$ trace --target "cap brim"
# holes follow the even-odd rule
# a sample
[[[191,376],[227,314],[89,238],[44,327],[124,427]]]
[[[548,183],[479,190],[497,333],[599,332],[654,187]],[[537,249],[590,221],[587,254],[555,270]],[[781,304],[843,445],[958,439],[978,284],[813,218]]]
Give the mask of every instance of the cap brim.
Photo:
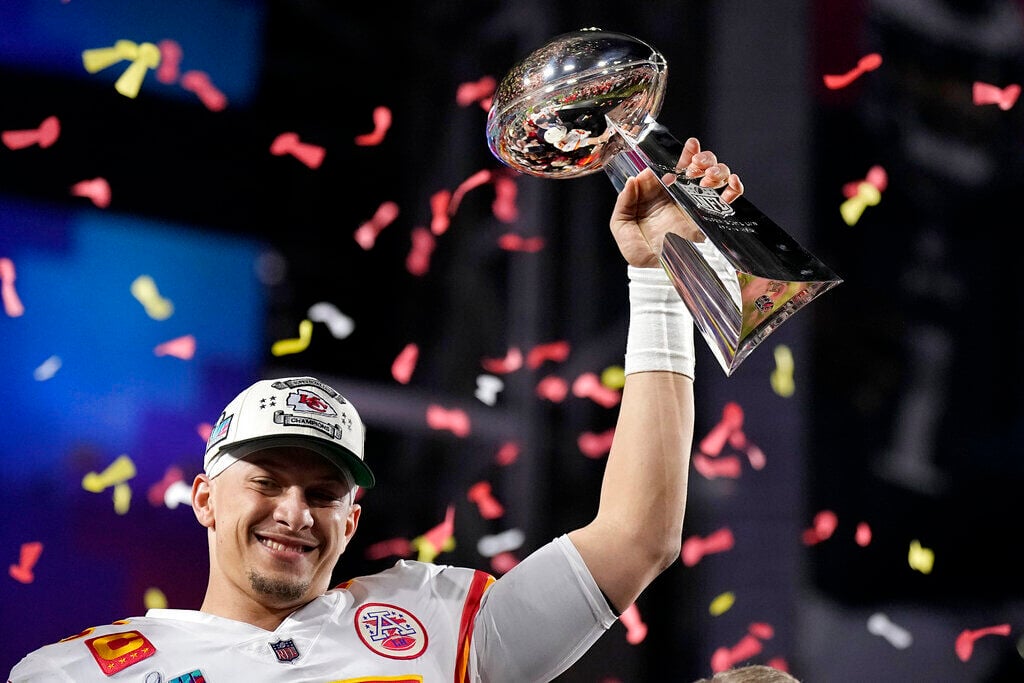
[[[357,486],[368,489],[375,485],[375,477],[365,462],[347,449],[340,447],[333,447],[321,440],[297,435],[276,436],[256,438],[230,445],[220,453],[207,469],[208,476],[214,477],[232,464],[253,454],[270,448],[291,447],[301,448],[318,454],[349,473]]]

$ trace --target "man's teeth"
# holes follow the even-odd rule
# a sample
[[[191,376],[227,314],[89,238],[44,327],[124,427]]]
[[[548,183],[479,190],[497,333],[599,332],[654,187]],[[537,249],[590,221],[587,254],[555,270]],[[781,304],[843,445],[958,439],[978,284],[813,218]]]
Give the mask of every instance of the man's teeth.
[[[297,545],[288,545],[268,539],[262,538],[260,540],[265,546],[278,551],[292,551],[305,552],[308,550],[305,546]]]

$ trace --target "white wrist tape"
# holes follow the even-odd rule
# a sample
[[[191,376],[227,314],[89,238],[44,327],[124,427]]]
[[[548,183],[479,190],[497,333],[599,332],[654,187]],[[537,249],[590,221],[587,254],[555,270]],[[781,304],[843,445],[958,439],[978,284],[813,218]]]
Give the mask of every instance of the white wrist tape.
[[[693,337],[693,319],[663,268],[639,268],[628,265],[630,314],[624,365],[625,374],[649,371],[668,371],[694,377],[695,359]]]

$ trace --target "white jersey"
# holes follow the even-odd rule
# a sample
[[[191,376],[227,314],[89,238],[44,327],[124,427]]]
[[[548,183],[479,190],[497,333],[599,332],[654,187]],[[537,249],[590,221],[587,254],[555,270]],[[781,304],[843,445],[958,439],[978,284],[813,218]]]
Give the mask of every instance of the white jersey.
[[[556,677],[586,652],[616,618],[568,537],[563,535],[537,551],[498,580],[479,570],[403,560],[383,572],[347,581],[289,615],[274,632],[195,610],[151,609],[144,615],[92,628],[30,653],[10,672],[10,683],[45,681],[136,681],[140,683],[260,683],[274,681],[322,683],[459,683],[467,681],[547,681]]]

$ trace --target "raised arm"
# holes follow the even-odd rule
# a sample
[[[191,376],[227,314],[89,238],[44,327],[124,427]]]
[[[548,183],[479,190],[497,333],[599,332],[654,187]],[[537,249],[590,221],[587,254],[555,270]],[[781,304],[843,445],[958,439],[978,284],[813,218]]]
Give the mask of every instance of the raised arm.
[[[657,258],[665,232],[677,232],[692,240],[702,239],[699,230],[664,190],[650,169],[629,180],[618,196],[610,222],[611,231],[627,263],[629,276],[630,321],[625,360],[626,379],[612,446],[606,464],[598,511],[593,521],[569,534],[600,588],[620,613],[636,600],[642,591],[679,557],[694,423],[693,375],[694,371],[693,321]],[[741,181],[709,151],[701,152],[698,140],[688,139],[677,168],[693,177],[703,175],[701,185],[724,188],[722,197],[730,202],[744,192]]]

